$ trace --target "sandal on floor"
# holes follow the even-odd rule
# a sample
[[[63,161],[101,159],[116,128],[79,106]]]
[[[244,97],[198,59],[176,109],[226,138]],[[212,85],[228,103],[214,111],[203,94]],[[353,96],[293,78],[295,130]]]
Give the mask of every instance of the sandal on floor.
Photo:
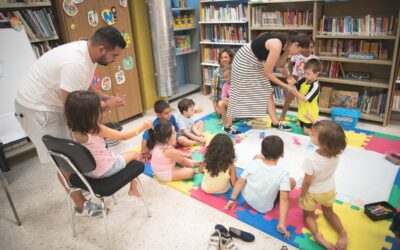
[[[215,229],[219,231],[220,232],[222,237],[225,238],[232,238],[232,237],[229,232],[224,226],[220,224],[216,224],[215,227]]]
[[[210,237],[208,246],[207,250],[218,250],[220,249],[221,239],[221,234],[219,230],[215,230],[211,235]]]
[[[220,250],[238,250],[238,248],[234,243],[232,239],[233,238],[226,238],[222,237],[221,239],[220,246]]]
[[[232,227],[230,227],[229,230],[230,235],[233,237],[238,238],[246,242],[251,242],[255,240],[255,236],[252,234],[248,232]]]

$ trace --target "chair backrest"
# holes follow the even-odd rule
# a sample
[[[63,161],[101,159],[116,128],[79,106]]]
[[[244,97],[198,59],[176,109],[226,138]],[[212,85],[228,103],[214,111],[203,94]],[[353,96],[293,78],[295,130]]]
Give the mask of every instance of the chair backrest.
[[[80,173],[85,173],[93,171],[96,167],[95,161],[92,155],[88,149],[84,146],[79,143],[67,139],[63,139],[55,137],[48,135],[43,135],[42,139],[47,149],[47,150],[64,155],[66,157],[72,162]],[[76,172],[70,167],[70,164],[63,158],[56,155],[51,155],[58,167],[68,172],[72,173]]]

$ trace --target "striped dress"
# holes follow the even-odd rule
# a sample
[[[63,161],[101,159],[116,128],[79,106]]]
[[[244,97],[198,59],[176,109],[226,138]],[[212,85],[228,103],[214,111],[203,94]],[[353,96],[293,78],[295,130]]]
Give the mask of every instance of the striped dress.
[[[106,143],[104,138],[103,137],[87,134],[88,136],[88,140],[87,142],[82,144],[83,145],[90,151],[94,158],[96,163],[96,167],[94,171],[92,172],[94,176],[99,177],[106,173],[113,165],[116,161],[117,160],[115,154],[110,150],[106,147]]]
[[[264,66],[261,60],[257,58],[252,49],[247,45],[241,47],[235,56],[232,64],[231,77],[231,88],[227,116],[234,118],[247,118],[252,117],[265,118],[267,111],[269,99],[273,92],[273,89],[269,80],[264,73]],[[268,51],[266,51],[266,52],[268,56]]]

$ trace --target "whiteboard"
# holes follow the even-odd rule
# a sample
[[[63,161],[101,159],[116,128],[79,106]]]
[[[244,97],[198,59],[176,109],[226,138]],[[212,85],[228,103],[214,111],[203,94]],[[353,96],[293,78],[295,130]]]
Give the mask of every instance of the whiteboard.
[[[0,115],[2,119],[0,119],[0,139],[4,143],[8,143],[10,139],[16,140],[26,137],[17,120],[12,114],[15,112],[14,107],[14,101],[18,89],[23,83],[24,79],[36,60],[36,58],[28,38],[24,30],[17,31],[11,28],[2,28],[0,31],[0,109]]]
[[[18,89],[23,83],[24,79],[36,60],[36,58],[26,33],[23,29],[19,31],[9,28],[0,29],[0,83],[0,115],[12,112],[14,112],[14,100]]]

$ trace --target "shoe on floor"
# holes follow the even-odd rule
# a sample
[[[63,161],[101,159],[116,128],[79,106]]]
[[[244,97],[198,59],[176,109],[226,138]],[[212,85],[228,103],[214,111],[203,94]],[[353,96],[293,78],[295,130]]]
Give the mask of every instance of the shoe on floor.
[[[77,216],[96,217],[102,217],[102,211],[101,206],[98,205],[94,203],[89,200],[88,200],[84,202],[83,208],[79,209],[80,208],[75,207],[75,215]]]
[[[236,130],[237,129],[232,126],[231,126],[227,128],[225,127],[224,126],[224,131],[229,134],[235,135],[237,134],[241,134],[241,132]]]
[[[276,124],[271,124],[271,127],[274,128],[278,129],[279,130],[289,132],[293,130],[293,128],[289,126],[283,124],[283,123],[280,122]]]
[[[232,238],[232,237],[229,232],[224,226],[220,224],[216,224],[215,227],[216,230],[220,231],[221,235],[221,237],[228,238]]]
[[[255,239],[254,235],[248,232],[232,227],[230,227],[229,230],[229,234],[233,237],[239,238],[240,239],[246,242],[251,242],[255,240]]]
[[[209,242],[207,250],[219,250],[220,248],[221,238],[221,234],[219,230],[215,230],[211,235],[209,241]]]
[[[227,238],[221,237],[220,248],[218,249],[223,250],[238,250],[238,248],[234,243],[232,239],[233,238]]]

